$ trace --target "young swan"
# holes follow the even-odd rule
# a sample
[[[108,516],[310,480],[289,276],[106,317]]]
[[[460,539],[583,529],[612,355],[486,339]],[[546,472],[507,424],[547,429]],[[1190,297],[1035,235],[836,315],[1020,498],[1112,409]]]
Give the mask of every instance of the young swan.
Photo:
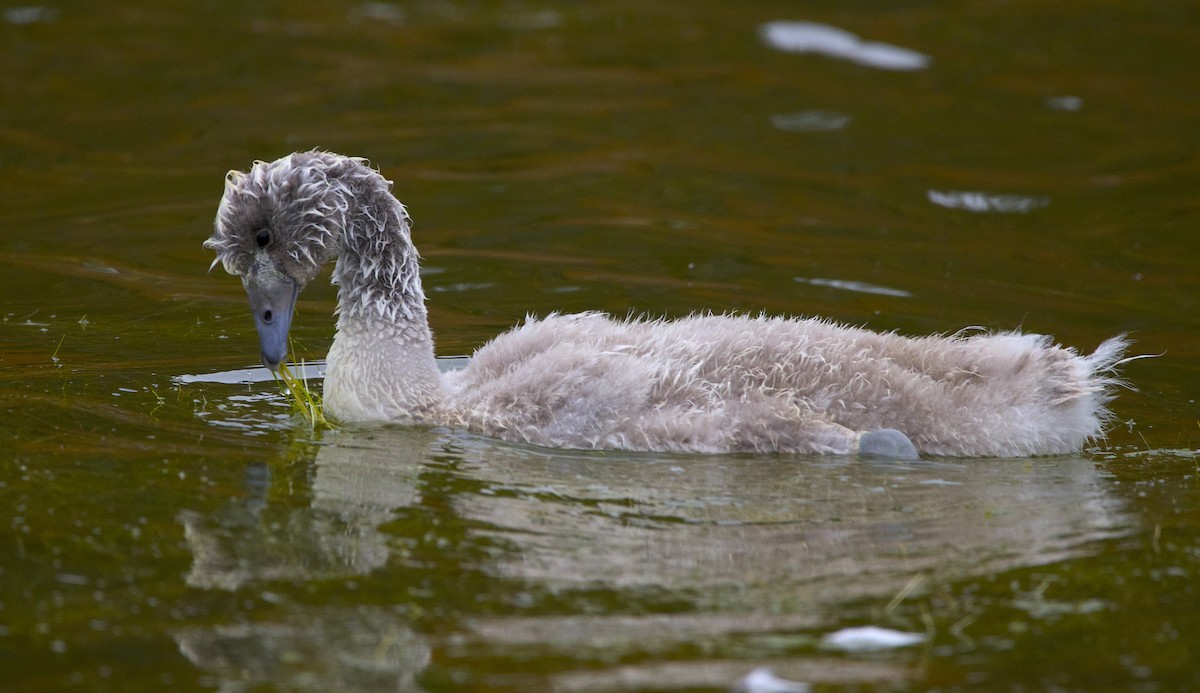
[[[337,332],[328,355],[323,398],[327,414],[346,422],[409,422],[451,426],[511,441],[566,448],[717,453],[739,451],[869,454],[913,459],[919,453],[961,456],[1022,456],[1073,452],[1102,434],[1117,366],[1128,342],[1121,336],[1108,339],[1089,357],[1053,343],[1048,336],[1008,333],[918,337],[880,334],[819,319],[697,315],[675,321],[615,320],[599,312],[534,318],[480,348],[463,370],[442,375],[437,367],[407,210],[390,192],[390,183],[361,159],[314,151],[254,164],[248,173],[229,172],[212,236],[205,242],[228,272],[241,277],[254,314],[264,364],[275,370],[286,356],[288,332],[297,295],[327,261],[336,259],[332,282],[339,286]]]

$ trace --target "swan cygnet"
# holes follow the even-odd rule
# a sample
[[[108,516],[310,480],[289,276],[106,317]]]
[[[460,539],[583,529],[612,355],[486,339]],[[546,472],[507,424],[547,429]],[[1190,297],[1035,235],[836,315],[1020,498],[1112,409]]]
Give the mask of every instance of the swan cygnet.
[[[613,319],[599,312],[531,318],[480,348],[462,370],[442,374],[437,367],[408,211],[391,193],[391,183],[364,160],[312,150],[228,173],[213,232],[205,244],[229,273],[241,277],[253,311],[264,363],[274,371],[284,361],[296,297],[326,262],[336,260],[331,281],[338,286],[337,331],[328,354],[324,390],[325,413],[342,422],[396,422],[448,426],[510,441],[562,448],[715,453],[780,451],[915,458],[919,453],[950,456],[1025,456],[1079,452],[1088,441],[1102,436],[1126,341],[1122,335],[1106,340],[1088,357],[1036,334],[978,332],[908,338],[815,319],[703,314],[676,320]]]

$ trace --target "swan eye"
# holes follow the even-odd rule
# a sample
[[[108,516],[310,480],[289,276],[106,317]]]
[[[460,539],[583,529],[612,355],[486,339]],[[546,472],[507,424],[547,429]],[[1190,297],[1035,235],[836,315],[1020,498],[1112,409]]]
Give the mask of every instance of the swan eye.
[[[255,242],[260,249],[264,248],[271,242],[271,236],[269,230],[263,229],[257,232],[255,236]]]

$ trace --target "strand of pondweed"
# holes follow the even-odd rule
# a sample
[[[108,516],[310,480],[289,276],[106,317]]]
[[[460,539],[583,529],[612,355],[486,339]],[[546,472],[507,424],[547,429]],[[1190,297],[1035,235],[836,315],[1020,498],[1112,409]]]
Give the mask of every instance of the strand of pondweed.
[[[288,367],[286,362],[281,364],[276,377],[284,383],[290,396],[294,412],[298,413],[303,416],[313,430],[319,427],[326,428],[335,428],[324,416],[320,395],[312,391],[308,386],[304,361],[300,361],[299,366],[302,377],[297,378]]]

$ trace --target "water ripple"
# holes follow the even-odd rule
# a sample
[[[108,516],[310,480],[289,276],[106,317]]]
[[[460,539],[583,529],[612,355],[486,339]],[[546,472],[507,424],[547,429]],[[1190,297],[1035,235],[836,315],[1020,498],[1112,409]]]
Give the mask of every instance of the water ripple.
[[[52,23],[57,19],[58,13],[55,9],[40,6],[10,7],[3,11],[4,20],[12,25],[25,26],[38,23]]]
[[[821,278],[794,277],[795,282],[856,292],[904,298],[913,296],[910,292],[903,290],[856,281]]]
[[[827,111],[814,110],[774,115],[771,118],[773,126],[780,130],[803,132],[824,132],[840,130],[846,127],[852,118],[848,115]]]

